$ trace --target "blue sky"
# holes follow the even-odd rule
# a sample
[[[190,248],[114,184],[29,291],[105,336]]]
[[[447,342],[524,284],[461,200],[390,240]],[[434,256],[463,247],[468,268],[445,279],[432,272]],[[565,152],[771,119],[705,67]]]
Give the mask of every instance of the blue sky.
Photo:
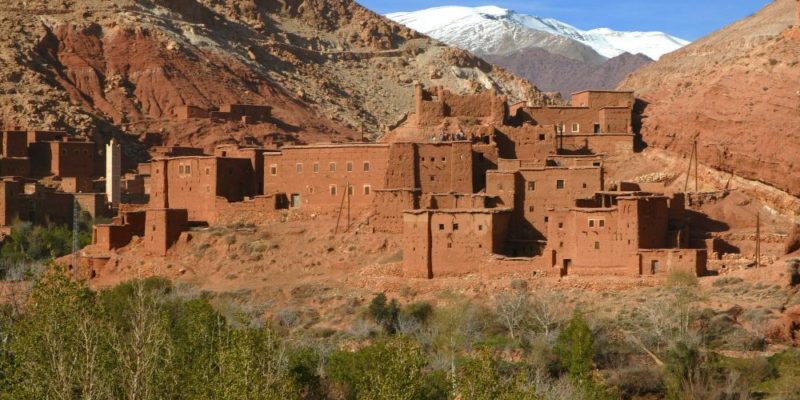
[[[589,0],[487,0],[480,1],[470,0],[453,0],[449,1],[433,0],[356,0],[361,4],[381,14],[400,11],[410,11],[442,5],[457,5],[470,6],[495,5],[527,14],[558,19],[582,29],[605,27],[617,30],[662,31],[689,40],[696,40],[737,20],[752,14],[770,2],[769,0],[609,0],[605,1]]]

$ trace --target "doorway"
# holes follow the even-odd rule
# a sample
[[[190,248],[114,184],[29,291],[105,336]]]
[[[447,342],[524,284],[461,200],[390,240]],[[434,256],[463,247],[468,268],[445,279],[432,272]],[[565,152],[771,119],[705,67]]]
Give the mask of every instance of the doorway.
[[[571,259],[564,259],[563,261],[563,265],[562,276],[564,276],[568,275],[570,269],[572,264]]]
[[[291,200],[290,207],[293,208],[299,208],[301,204],[301,201],[300,194],[292,194],[291,196]]]
[[[655,275],[656,274],[660,272],[660,268],[659,261],[657,260],[652,260],[651,263],[651,274]]]
[[[599,134],[600,132],[600,125],[599,123],[595,123],[593,127],[593,131],[595,134]]]

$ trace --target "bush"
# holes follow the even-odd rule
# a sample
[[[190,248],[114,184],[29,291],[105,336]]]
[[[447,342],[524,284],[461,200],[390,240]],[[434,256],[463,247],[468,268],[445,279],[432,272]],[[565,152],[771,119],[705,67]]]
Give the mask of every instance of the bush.
[[[554,350],[558,357],[560,365],[563,371],[567,371],[570,377],[578,381],[584,381],[588,379],[593,368],[593,338],[592,333],[583,315],[579,312],[575,312],[572,318],[565,329],[559,335],[555,345]]]
[[[396,332],[400,311],[400,307],[397,301],[393,299],[389,302],[386,297],[385,293],[380,293],[374,297],[369,306],[368,311],[371,318],[384,329],[387,334],[393,334]]]

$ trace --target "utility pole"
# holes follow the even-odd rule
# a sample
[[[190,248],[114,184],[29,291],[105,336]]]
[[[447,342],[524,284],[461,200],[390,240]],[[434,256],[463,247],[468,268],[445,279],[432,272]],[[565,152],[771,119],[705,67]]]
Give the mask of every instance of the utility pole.
[[[350,224],[351,226],[350,219],[350,205],[351,199],[350,201],[351,195],[351,189],[353,190],[349,184],[349,181],[347,184],[347,189],[346,193],[347,199],[347,225],[345,231],[345,232],[349,232]]]
[[[73,196],[73,215],[72,238],[72,259],[73,273],[75,280],[78,277],[79,259],[78,255],[79,247],[78,235],[79,231],[79,225],[78,221],[80,212],[80,207],[77,200],[77,196]]]
[[[761,240],[760,217],[760,212],[757,212],[756,218],[757,222],[756,233],[756,244],[755,249],[756,269],[761,267],[760,257],[761,253]]]
[[[688,168],[686,175],[685,183],[684,188],[684,192],[688,192],[688,186],[691,172],[694,165],[695,176],[694,174],[695,186],[695,192],[699,192],[699,179],[698,164],[697,143],[697,139],[693,143],[691,156],[690,156]]]
[[[698,151],[698,146],[697,148],[698,143],[696,139],[694,140],[693,151],[694,157],[695,179],[695,193],[699,192],[699,179],[698,160],[699,156]]]

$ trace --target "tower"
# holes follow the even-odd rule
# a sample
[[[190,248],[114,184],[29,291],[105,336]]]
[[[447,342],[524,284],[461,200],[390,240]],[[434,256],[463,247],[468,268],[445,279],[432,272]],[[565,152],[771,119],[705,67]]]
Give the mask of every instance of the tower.
[[[106,193],[108,202],[112,204],[112,208],[118,208],[121,198],[121,147],[117,141],[113,137],[106,147]]]

